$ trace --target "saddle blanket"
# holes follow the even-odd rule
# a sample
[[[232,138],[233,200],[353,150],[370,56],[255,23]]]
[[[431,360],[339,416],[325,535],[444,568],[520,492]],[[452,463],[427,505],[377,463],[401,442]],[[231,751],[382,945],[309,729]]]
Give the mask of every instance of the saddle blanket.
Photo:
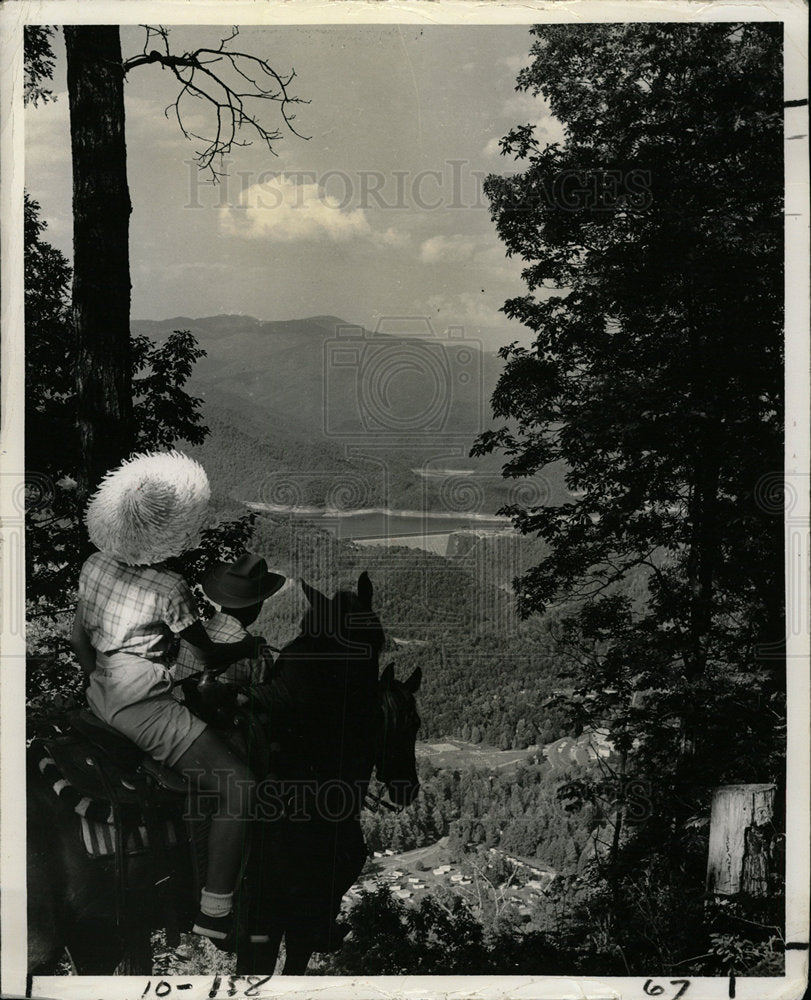
[[[82,840],[88,856],[97,858],[115,855],[115,829],[112,823],[89,820],[84,816],[79,816]],[[139,854],[149,850],[150,844],[146,827],[142,825],[130,829],[124,840],[124,850],[127,855]],[[179,842],[179,833],[176,822],[170,819],[165,819],[163,833],[167,847],[176,847]]]
[[[88,856],[92,858],[114,857],[116,840],[113,808],[108,801],[86,794],[65,777],[66,773],[91,788],[98,779],[93,773],[98,769],[91,759],[83,760],[83,755],[73,752],[78,745],[69,740],[39,747],[37,766],[40,773],[55,793],[76,815],[78,833]],[[124,801],[122,816],[124,822],[123,849],[125,854],[134,855],[149,851],[151,846],[135,788],[119,779],[115,787],[117,792]],[[155,816],[155,822],[160,825],[165,847],[173,848],[186,843],[185,826],[182,817],[163,814]],[[88,772],[92,780],[87,784]],[[86,764],[87,773],[81,767]],[[58,762],[52,754],[59,757]]]

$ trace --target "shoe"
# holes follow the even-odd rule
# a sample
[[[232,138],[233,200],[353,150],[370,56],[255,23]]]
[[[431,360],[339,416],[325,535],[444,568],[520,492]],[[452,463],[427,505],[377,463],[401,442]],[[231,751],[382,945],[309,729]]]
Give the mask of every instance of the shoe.
[[[215,946],[224,951],[233,952],[235,948],[234,919],[233,912],[221,917],[211,917],[199,910],[195,919],[192,929],[193,933],[208,938]]]

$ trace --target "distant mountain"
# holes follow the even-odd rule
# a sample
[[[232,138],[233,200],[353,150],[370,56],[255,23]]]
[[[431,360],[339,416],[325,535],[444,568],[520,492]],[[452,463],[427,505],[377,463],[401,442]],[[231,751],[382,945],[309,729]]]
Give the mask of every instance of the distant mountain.
[[[191,385],[196,394],[241,412],[247,407],[271,429],[337,439],[339,443],[367,435],[417,445],[423,451],[442,443],[469,444],[489,423],[489,400],[502,364],[496,356],[465,340],[421,337],[424,332],[418,321],[397,333],[372,333],[330,315],[283,321],[261,321],[249,316],[226,315],[196,319],[181,316],[159,321],[133,321],[132,329],[159,341],[177,329],[190,330],[208,355],[197,363]]]
[[[262,321],[250,316],[226,315],[196,319],[180,316],[158,321],[133,321],[132,330],[161,343],[173,330],[189,330],[207,354],[196,364],[188,389],[203,400],[203,414],[213,433],[196,453],[204,460],[219,491],[240,499],[266,500],[280,481],[280,472],[297,471],[307,503],[325,504],[331,480],[342,471],[352,483],[363,478],[362,494],[371,504],[420,508],[427,495],[439,510],[466,501],[457,481],[452,497],[441,475],[428,481],[423,473],[428,468],[471,471],[478,484],[478,510],[492,513],[508,500],[512,486],[500,479],[501,455],[472,459],[467,455],[479,432],[493,425],[489,401],[503,364],[499,357],[462,338],[431,337],[418,320],[391,321],[382,332],[370,332],[331,315],[281,321]],[[270,500],[285,503],[283,494],[274,494]],[[563,487],[556,479],[553,493]]]

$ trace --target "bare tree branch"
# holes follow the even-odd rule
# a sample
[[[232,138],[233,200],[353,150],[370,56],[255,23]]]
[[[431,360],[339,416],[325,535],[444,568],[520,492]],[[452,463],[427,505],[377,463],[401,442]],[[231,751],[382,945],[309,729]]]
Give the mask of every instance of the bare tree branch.
[[[240,34],[237,25],[214,47],[203,47],[178,55],[170,53],[169,29],[163,26],[143,25],[145,37],[142,53],[123,61],[124,74],[142,65],[157,64],[171,72],[181,86],[178,96],[165,110],[165,116],[174,115],[186,139],[204,144],[194,155],[199,168],[209,172],[214,183],[223,173],[215,168],[215,162],[236,146],[248,146],[257,138],[275,156],[274,144],[284,136],[282,130],[266,128],[251,102],[261,101],[277,103],[283,123],[289,131],[300,138],[308,139],[295,128],[292,105],[310,103],[289,93],[289,87],[296,75],[293,69],[285,76],[278,73],[267,60],[247,53],[228,51],[227,46]],[[188,126],[190,101],[199,101],[210,109],[212,123],[211,134],[201,134]],[[244,128],[251,138],[239,135]]]

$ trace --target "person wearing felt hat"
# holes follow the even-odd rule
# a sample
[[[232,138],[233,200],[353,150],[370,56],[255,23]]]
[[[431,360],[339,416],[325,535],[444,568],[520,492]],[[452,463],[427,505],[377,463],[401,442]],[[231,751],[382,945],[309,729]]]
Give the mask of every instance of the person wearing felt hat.
[[[166,665],[173,633],[187,642],[201,668],[219,670],[242,658],[258,656],[265,639],[246,636],[236,642],[214,642],[198,619],[195,601],[185,580],[163,563],[195,545],[208,512],[211,491],[203,466],[178,451],[136,455],[105,475],[84,516],[90,539],[99,550],[88,557],[80,573],[77,607],[71,642],[82,668],[88,675],[87,701],[92,711],[150,755],[180,772],[193,774],[201,790],[212,794],[217,802],[210,826],[207,874],[194,930],[225,950],[234,950],[232,899],[238,876],[254,784],[250,769],[198,718],[171,696],[172,680]]]
[[[207,574],[202,583],[202,589],[207,598],[221,609],[203,624],[212,641],[223,643],[234,643],[250,638],[249,628],[256,620],[265,601],[279,591],[287,579],[282,575],[269,571],[265,560],[258,555],[246,553],[233,562],[220,562]],[[257,683],[263,681],[264,662],[245,658],[236,661],[220,674],[220,680],[246,683]],[[199,671],[199,665],[192,645],[182,639],[173,672],[176,685],[185,678]]]

